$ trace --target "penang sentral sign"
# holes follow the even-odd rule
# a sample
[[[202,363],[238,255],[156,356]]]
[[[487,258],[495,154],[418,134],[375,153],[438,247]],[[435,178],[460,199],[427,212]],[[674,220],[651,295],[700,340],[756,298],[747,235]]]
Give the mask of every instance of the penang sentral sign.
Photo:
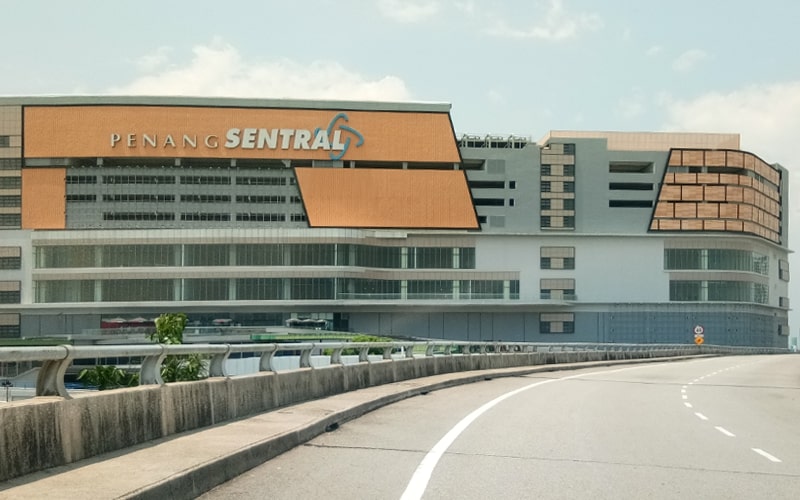
[[[112,148],[135,148],[139,145],[143,148],[186,149],[197,149],[199,143],[207,149],[216,149],[222,147],[226,149],[259,150],[282,150],[327,151],[331,160],[338,160],[344,157],[352,144],[356,147],[362,147],[365,138],[359,131],[348,125],[349,119],[346,113],[338,112],[325,128],[317,127],[313,130],[289,128],[230,128],[225,133],[223,143],[218,135],[211,134],[200,137],[196,134],[184,133],[177,138],[170,134],[160,136],[156,133],[129,133],[111,132],[110,143]]]
[[[198,107],[131,106],[38,106],[25,108],[24,133],[25,157],[32,158],[106,157],[155,157],[260,158],[302,160],[343,160],[445,162],[459,162],[460,158],[448,113],[429,113],[386,111],[356,111]]]

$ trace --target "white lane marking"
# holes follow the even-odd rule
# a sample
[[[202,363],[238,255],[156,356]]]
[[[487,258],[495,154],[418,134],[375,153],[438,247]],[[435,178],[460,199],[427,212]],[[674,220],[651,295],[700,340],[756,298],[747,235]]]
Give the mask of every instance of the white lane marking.
[[[693,407],[691,403],[685,402],[684,401],[684,405],[688,408],[692,408]]]
[[[688,400],[688,395],[684,394],[683,396],[682,394],[682,399],[686,400],[687,398]]]
[[[775,463],[779,463],[783,461],[765,451],[757,448],[752,448],[752,450],[762,456]]]
[[[687,387],[688,386],[684,385],[682,387],[683,390],[687,389]]]
[[[681,393],[685,393],[684,394],[686,393],[686,389],[685,387],[681,389]]]
[[[735,437],[735,435],[729,431],[720,426],[716,426],[715,428],[720,432],[725,435],[729,437]]]
[[[696,412],[695,415],[702,420],[706,421],[709,420],[707,416],[703,415],[702,413]]]
[[[506,393],[486,403],[466,416],[453,427],[424,457],[416,469],[400,500],[418,500],[422,498],[432,475],[434,469],[445,452],[465,429],[480,416],[501,402],[526,390],[546,384],[587,376],[613,373],[621,371],[645,367],[647,365],[611,370],[586,373],[555,379],[540,381]]]

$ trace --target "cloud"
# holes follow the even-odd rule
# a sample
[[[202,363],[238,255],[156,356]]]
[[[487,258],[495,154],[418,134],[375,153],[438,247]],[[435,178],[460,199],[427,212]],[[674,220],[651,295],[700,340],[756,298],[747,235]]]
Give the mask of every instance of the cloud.
[[[620,99],[617,104],[617,114],[627,119],[631,119],[636,118],[644,114],[647,109],[645,97],[643,90],[638,87],[633,87],[631,94]]]
[[[172,63],[167,65],[168,59],[164,57],[145,56],[146,63],[139,68],[151,69],[128,84],[108,89],[111,94],[146,95],[192,95],[201,96],[357,100],[388,101],[411,101],[411,95],[402,79],[388,74],[377,78],[369,78],[348,69],[333,61],[316,61],[305,65],[288,59],[279,59],[263,61],[249,61],[244,59],[235,47],[216,39],[210,45],[198,45],[193,48],[193,57],[186,63]],[[169,49],[159,49],[156,54],[168,55]]]
[[[383,16],[398,22],[405,23],[416,23],[424,21],[433,17],[439,12],[441,7],[439,1],[411,0],[379,0],[377,5],[379,11]]]
[[[134,61],[139,70],[143,72],[152,72],[164,66],[169,60],[170,53],[172,52],[172,48],[167,46],[162,46],[150,53],[140,57]]]
[[[707,58],[709,56],[706,52],[699,49],[690,49],[681,54],[673,61],[672,66],[673,70],[680,72],[687,72],[694,68],[698,64]]]
[[[647,57],[653,57],[657,55],[662,52],[662,47],[658,45],[656,45],[648,48],[645,53]]]
[[[549,5],[541,22],[525,29],[514,28],[504,20],[497,20],[492,27],[486,30],[488,34],[501,37],[520,39],[537,39],[551,41],[562,41],[578,37],[583,33],[598,30],[604,25],[602,19],[596,14],[577,12],[565,12],[562,0],[549,0]]]
[[[750,86],[726,93],[711,93],[689,100],[675,100],[664,97],[664,104],[668,117],[667,130],[705,132],[737,132],[741,134],[741,148],[756,154],[769,163],[781,163],[789,172],[790,225],[797,228],[800,223],[800,151],[797,147],[797,139],[800,135],[800,81]],[[789,231],[789,247],[796,251],[800,249],[800,230]],[[793,280],[790,284],[791,301],[800,301],[800,280]],[[800,322],[800,309],[790,313],[793,331]],[[800,253],[795,253],[790,258],[791,266],[797,270],[800,266]]]

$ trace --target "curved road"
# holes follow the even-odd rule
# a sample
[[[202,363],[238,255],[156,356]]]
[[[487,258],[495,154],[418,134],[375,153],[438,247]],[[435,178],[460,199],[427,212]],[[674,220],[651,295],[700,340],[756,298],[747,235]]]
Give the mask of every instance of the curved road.
[[[596,499],[643,498],[800,498],[800,355],[707,358],[686,361],[555,372],[494,380],[434,392],[397,403],[366,415],[270,461],[204,495],[204,499],[308,498],[345,499],[487,499],[491,498]]]

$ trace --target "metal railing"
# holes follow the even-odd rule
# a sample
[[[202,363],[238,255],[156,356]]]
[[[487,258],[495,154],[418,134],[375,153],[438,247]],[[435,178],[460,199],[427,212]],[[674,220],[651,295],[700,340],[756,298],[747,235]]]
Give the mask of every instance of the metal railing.
[[[276,355],[292,355],[299,359],[299,368],[314,368],[311,362],[312,352],[327,358],[330,364],[362,363],[373,362],[369,353],[378,351],[381,360],[396,360],[405,358],[462,355],[511,355],[525,353],[590,352],[629,353],[631,357],[668,357],[706,354],[717,355],[779,354],[791,352],[781,348],[672,344],[532,343],[518,342],[409,341],[405,342],[348,342],[217,344],[78,346],[67,345],[36,347],[0,347],[0,362],[42,362],[36,385],[36,396],[58,396],[69,398],[64,382],[64,375],[74,360],[114,358],[141,358],[139,366],[139,385],[164,385],[160,370],[165,356],[198,354],[208,357],[207,368],[209,377],[229,377],[225,363],[231,355],[246,353],[259,356],[258,371],[278,372],[275,361]],[[345,350],[357,352],[357,356],[342,356]]]

